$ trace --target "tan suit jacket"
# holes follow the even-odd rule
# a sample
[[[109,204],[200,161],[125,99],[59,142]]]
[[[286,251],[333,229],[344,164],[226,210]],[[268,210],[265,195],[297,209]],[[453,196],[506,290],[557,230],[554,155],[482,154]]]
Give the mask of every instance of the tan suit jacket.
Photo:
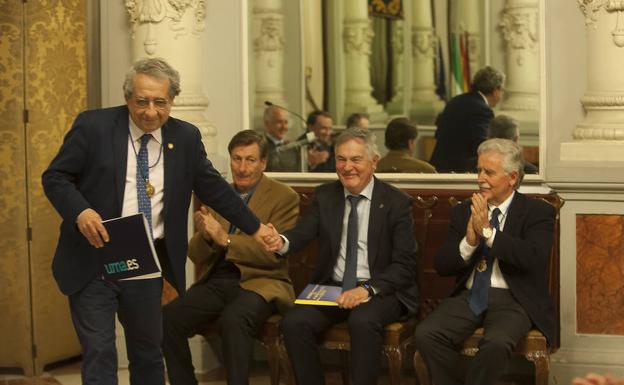
[[[407,151],[395,150],[390,150],[379,162],[377,166],[376,172],[381,173],[389,173],[393,172],[398,173],[435,173],[436,171],[432,165],[424,161],[412,157]]]
[[[215,266],[220,257],[225,253],[225,259],[235,264],[241,272],[240,287],[252,291],[263,297],[267,302],[274,301],[278,309],[282,313],[294,304],[294,292],[288,272],[288,263],[286,258],[277,258],[275,254],[265,251],[253,238],[237,229],[235,233],[230,235],[231,243],[227,249],[206,241],[199,233],[195,233],[189,244],[189,258],[197,265],[198,271],[202,272],[200,281],[209,278],[209,274]],[[286,185],[263,175],[248,203],[250,209],[262,223],[272,223],[280,234],[295,226],[299,213],[299,197],[297,193]],[[210,210],[210,211],[227,232],[231,224],[222,217]]]

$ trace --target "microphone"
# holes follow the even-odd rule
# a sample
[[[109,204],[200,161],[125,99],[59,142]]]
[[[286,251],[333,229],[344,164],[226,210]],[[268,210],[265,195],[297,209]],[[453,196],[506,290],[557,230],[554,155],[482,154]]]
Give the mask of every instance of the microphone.
[[[307,133],[303,139],[293,142],[292,142],[276,147],[275,151],[278,153],[305,146],[312,144],[316,139],[315,133],[311,131]]]

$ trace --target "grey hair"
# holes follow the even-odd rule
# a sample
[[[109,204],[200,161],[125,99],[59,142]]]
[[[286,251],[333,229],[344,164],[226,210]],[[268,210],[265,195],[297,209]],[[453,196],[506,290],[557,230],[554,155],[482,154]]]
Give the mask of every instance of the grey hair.
[[[264,111],[263,117],[263,121],[266,123],[267,123],[271,120],[272,116],[272,112],[275,110],[282,110],[288,113],[287,111],[281,108],[274,105],[270,105],[272,106],[267,106]]]
[[[169,81],[169,97],[173,98],[181,93],[180,84],[180,77],[179,72],[172,67],[163,58],[143,58],[133,63],[133,64],[126,74],[123,86],[124,97],[127,99],[133,94],[133,83],[137,74],[143,74],[156,79]]]
[[[486,66],[478,71],[474,76],[472,82],[472,90],[481,92],[486,95],[492,94],[496,89],[500,89],[503,87],[505,80],[505,74],[498,70],[490,66]]]
[[[518,130],[518,125],[517,121],[513,118],[507,115],[498,115],[490,121],[488,128],[488,138],[496,138],[509,139],[515,141],[517,141],[519,135]]]
[[[506,174],[510,174],[513,172],[518,172],[518,177],[514,189],[518,188],[524,176],[524,160],[521,147],[515,142],[508,139],[495,138],[493,139],[488,139],[480,144],[477,150],[479,156],[485,153],[494,152],[501,154],[503,157],[502,167]]]
[[[353,128],[348,128],[341,132],[339,136],[336,139],[334,145],[336,149],[341,145],[351,140],[360,140],[365,144],[369,159],[373,159],[374,155],[379,155],[379,153],[376,142],[376,138],[374,134],[368,130],[357,127],[351,127]]]

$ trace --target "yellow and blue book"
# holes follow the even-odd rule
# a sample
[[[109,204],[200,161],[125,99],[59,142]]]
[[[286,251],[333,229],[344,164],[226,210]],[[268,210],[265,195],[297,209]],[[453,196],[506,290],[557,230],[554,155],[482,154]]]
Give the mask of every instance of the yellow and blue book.
[[[316,284],[308,284],[295,301],[295,304],[313,305],[332,306],[338,306],[336,299],[342,294],[342,288],[337,286],[322,285]]]

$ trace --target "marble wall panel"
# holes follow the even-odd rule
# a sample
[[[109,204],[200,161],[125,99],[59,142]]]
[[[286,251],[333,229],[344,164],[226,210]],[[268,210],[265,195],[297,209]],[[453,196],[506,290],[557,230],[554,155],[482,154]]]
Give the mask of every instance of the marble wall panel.
[[[624,335],[624,239],[623,235],[624,227],[624,215],[615,215],[576,214],[576,223],[577,252],[576,269],[576,297],[577,333],[586,334]]]

